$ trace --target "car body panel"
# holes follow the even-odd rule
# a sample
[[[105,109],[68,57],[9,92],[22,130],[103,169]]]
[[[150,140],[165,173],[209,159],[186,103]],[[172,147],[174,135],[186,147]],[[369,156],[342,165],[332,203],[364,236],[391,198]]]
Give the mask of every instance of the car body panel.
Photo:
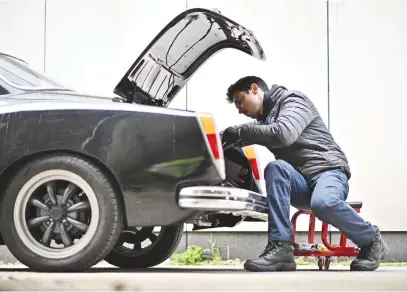
[[[131,102],[167,107],[173,99],[194,74],[208,59],[221,50],[228,48],[237,49],[258,59],[262,60],[266,59],[264,51],[254,34],[246,28],[232,20],[216,12],[200,8],[194,8],[183,12],[174,18],[152,41],[129,69],[114,89],[115,93]]]
[[[6,168],[21,159],[40,153],[59,151],[77,153],[97,160],[109,169],[121,187],[127,216],[126,221],[130,226],[165,225],[185,220],[196,213],[192,210],[184,210],[179,207],[175,198],[176,190],[181,184],[190,185],[219,183],[221,179],[209,156],[195,113],[191,112],[114,102],[101,98],[97,104],[91,99],[85,98],[80,102],[80,96],[74,96],[75,101],[69,101],[73,95],[51,94],[40,94],[45,100],[35,99],[36,94],[25,94],[25,99],[30,99],[30,103],[14,98],[3,98],[0,110],[0,171],[4,172]],[[55,100],[49,100],[53,96]]]

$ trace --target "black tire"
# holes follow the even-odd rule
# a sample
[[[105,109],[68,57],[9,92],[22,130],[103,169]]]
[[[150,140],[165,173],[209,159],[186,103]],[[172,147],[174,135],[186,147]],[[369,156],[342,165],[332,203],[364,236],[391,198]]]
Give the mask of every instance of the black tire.
[[[136,243],[137,233],[133,234],[133,236],[126,231],[123,232],[114,248],[111,252],[105,259],[106,262],[117,267],[122,268],[130,269],[147,268],[155,266],[160,264],[169,258],[175,251],[179,244],[182,237],[183,229],[183,224],[170,226],[163,226],[154,243],[142,249],[128,249],[123,246],[123,241],[134,244]],[[139,234],[147,230],[148,233],[152,232],[152,228],[144,228],[138,231]],[[144,233],[145,236],[141,235],[143,238],[149,235]]]
[[[116,243],[121,231],[123,214],[119,199],[120,193],[114,188],[104,172],[92,163],[75,155],[55,154],[44,157],[37,158],[24,165],[12,178],[8,186],[4,191],[0,214],[0,229],[5,243],[13,255],[23,264],[37,271],[58,272],[73,272],[86,270],[102,260],[110,251]],[[64,238],[64,248],[56,252],[46,251],[43,244],[38,241],[51,225],[58,227],[53,234],[57,234],[59,243]],[[74,185],[79,186],[66,201],[63,207],[49,207],[53,203],[59,206],[52,198],[62,199],[61,192]],[[32,228],[28,228],[30,217],[42,217],[48,213],[49,219]],[[26,189],[35,179],[40,177],[44,180],[49,179],[55,183],[55,188],[48,182],[44,182],[45,187],[33,185],[32,190]],[[69,244],[76,237],[81,237],[79,241],[66,248],[65,243]],[[62,185],[64,179],[70,180],[73,184]],[[47,207],[50,211],[45,211],[39,207],[38,201],[43,203],[41,208]],[[35,204],[28,202],[27,196],[29,199],[36,198]],[[58,194],[57,197],[48,195],[51,193]],[[85,232],[85,225],[79,223],[89,224]],[[80,197],[84,192],[86,197]],[[50,187],[50,193],[46,186]],[[66,213],[67,208],[71,209]],[[60,177],[56,177],[59,173]]]

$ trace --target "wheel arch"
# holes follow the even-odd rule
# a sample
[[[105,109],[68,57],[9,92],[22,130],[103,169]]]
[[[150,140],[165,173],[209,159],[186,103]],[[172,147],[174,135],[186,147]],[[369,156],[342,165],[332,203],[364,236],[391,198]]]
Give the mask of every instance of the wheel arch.
[[[55,154],[68,154],[78,156],[91,162],[101,169],[107,176],[109,180],[112,184],[114,188],[119,194],[120,207],[122,208],[124,223],[123,221],[124,226],[127,226],[126,213],[122,190],[120,186],[119,182],[117,178],[113,172],[107,165],[97,158],[93,156],[81,152],[70,150],[64,150],[50,150],[32,153],[24,156],[14,161],[5,168],[0,174],[0,190],[4,190],[9,181],[10,177],[20,169],[27,163],[32,160],[40,157],[47,156]],[[4,242],[0,231],[0,245],[4,245]],[[0,192],[0,197],[2,197],[4,193]]]

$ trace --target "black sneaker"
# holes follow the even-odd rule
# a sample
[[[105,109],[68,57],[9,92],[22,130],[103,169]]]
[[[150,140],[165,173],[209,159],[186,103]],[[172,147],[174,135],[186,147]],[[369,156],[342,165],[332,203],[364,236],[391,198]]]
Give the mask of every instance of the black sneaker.
[[[247,260],[244,264],[244,269],[248,271],[256,271],[260,272],[273,271],[296,271],[296,263],[294,259],[293,246],[291,242],[285,241],[270,241],[267,245],[264,251],[260,254],[259,258],[255,259]]]
[[[351,263],[350,268],[353,271],[373,271],[377,269],[380,265],[381,261],[387,256],[389,249],[387,245],[382,238],[379,229],[375,226],[376,234],[374,240],[371,244],[367,246],[361,247],[359,254],[355,260]]]

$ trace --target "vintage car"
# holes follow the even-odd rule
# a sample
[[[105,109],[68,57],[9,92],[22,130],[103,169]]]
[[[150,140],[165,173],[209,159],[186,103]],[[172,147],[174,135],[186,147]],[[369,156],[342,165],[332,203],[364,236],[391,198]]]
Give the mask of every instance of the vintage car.
[[[251,31],[219,13],[204,9],[190,9],[176,16],[152,41],[131,66],[113,91],[118,96],[102,97],[86,95],[64,87],[32,69],[22,60],[6,54],[0,54],[0,100],[1,104],[0,141],[0,180],[1,186],[0,227],[2,242],[22,264],[39,271],[83,271],[104,260],[120,268],[144,268],[158,265],[170,257],[179,243],[185,223],[192,223],[196,228],[232,227],[244,220],[267,221],[266,197],[261,194],[259,182],[260,176],[254,148],[237,144],[225,145],[221,144],[221,135],[212,114],[166,108],[177,94],[205,61],[221,49],[233,48],[265,61],[264,51]],[[144,246],[148,238],[150,245]]]

